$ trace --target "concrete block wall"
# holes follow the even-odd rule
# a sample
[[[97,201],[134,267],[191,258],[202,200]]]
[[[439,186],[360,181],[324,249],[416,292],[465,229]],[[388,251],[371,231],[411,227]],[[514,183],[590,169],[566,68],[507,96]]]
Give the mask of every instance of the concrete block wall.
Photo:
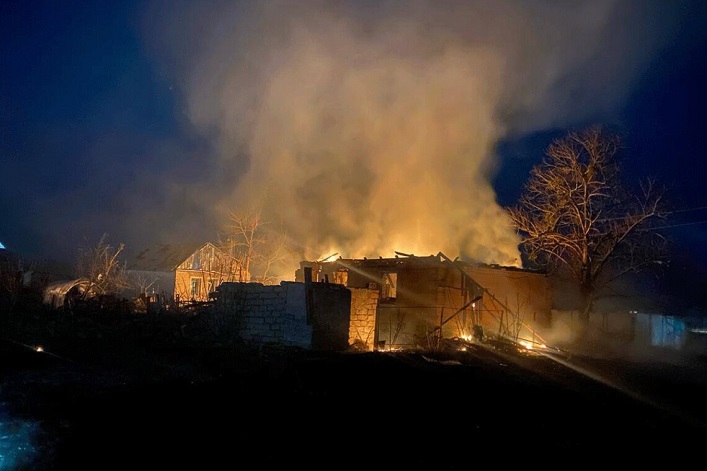
[[[312,327],[312,348],[317,350],[338,351],[349,350],[350,311],[351,307],[351,291],[342,285],[323,282],[314,282],[310,284],[312,305],[310,312]],[[305,282],[305,290],[308,289]]]
[[[307,323],[304,284],[284,281],[279,285],[264,285],[260,283],[229,283],[222,283],[217,290],[217,297],[214,309],[215,315],[221,318],[226,327],[238,338],[246,343],[254,345],[273,344],[310,348],[312,341],[312,327]]]
[[[305,348],[311,347],[312,343],[313,331],[312,326],[307,319],[305,287],[302,283],[288,282],[281,282],[281,286],[285,291],[285,300],[284,311],[282,317],[283,328],[282,335],[282,342],[287,345],[297,346]]]
[[[349,335],[349,345],[361,345],[363,349],[371,351],[374,349],[376,314],[379,295],[379,291],[363,288],[349,288],[351,292],[351,307]]]

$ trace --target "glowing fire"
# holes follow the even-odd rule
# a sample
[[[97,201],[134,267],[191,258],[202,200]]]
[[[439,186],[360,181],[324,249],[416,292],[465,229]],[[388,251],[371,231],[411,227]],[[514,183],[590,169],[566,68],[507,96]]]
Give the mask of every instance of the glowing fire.
[[[339,256],[339,251],[335,249],[331,249],[324,252],[318,257],[316,259],[317,261],[322,262],[330,262],[336,260]]]
[[[548,347],[544,344],[540,343],[536,343],[529,341],[525,340],[521,340],[520,339],[519,344],[527,350],[532,350],[537,348],[542,349],[544,349]]]

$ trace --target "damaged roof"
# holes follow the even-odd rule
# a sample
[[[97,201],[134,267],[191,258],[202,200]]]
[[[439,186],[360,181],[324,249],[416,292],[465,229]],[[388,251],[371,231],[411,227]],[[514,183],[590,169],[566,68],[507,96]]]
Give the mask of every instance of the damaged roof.
[[[174,271],[183,262],[198,250],[209,243],[200,242],[198,243],[170,244],[164,244],[151,248],[144,249],[131,259],[127,261],[127,269],[130,270],[168,272]]]
[[[345,267],[361,267],[385,269],[391,269],[395,267],[409,267],[413,266],[418,267],[437,267],[449,263],[463,267],[486,268],[486,269],[516,271],[538,273],[543,273],[542,271],[524,268],[477,262],[462,261],[457,258],[453,260],[440,252],[436,255],[418,256],[396,252],[395,258],[371,258],[349,259],[341,258],[325,262],[309,262],[331,267],[338,265]]]

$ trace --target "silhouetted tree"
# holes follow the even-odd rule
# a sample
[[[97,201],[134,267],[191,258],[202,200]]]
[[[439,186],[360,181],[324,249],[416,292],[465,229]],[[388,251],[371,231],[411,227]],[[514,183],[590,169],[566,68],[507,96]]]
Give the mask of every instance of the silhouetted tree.
[[[219,238],[219,244],[220,248],[238,260],[249,278],[241,281],[255,281],[268,284],[274,280],[271,271],[274,265],[281,261],[288,252],[288,239],[284,231],[273,230],[270,222],[263,219],[261,209],[249,211],[235,211],[230,213],[228,223]]]
[[[22,285],[21,281],[22,273],[22,260],[9,254],[6,250],[0,248],[0,323],[5,316],[13,311],[17,303],[20,293]]]
[[[507,208],[513,222],[522,236],[521,249],[533,263],[568,276],[578,284],[583,297],[582,320],[588,322],[596,291],[624,274],[664,262],[667,256],[666,241],[656,229],[657,225],[667,214],[662,208],[665,190],[657,187],[652,179],[641,181],[639,191],[631,192],[622,184],[618,155],[621,145],[619,137],[604,131],[597,126],[580,132],[571,132],[551,143],[542,162],[533,168],[517,206]]]
[[[79,249],[79,255],[77,263],[77,274],[89,280],[89,286],[85,292],[86,296],[91,295],[117,294],[131,284],[125,272],[125,264],[119,261],[119,256],[125,247],[122,243],[115,247],[109,244],[107,240],[108,235],[104,233],[98,243],[94,246]]]

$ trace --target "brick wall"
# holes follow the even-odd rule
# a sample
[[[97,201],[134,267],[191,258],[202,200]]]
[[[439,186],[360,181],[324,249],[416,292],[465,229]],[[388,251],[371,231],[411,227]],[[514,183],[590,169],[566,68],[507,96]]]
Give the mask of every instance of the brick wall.
[[[370,351],[374,349],[376,313],[379,294],[378,290],[373,290],[362,288],[349,288],[351,292],[351,306],[349,336],[349,345],[359,346],[362,349]]]

